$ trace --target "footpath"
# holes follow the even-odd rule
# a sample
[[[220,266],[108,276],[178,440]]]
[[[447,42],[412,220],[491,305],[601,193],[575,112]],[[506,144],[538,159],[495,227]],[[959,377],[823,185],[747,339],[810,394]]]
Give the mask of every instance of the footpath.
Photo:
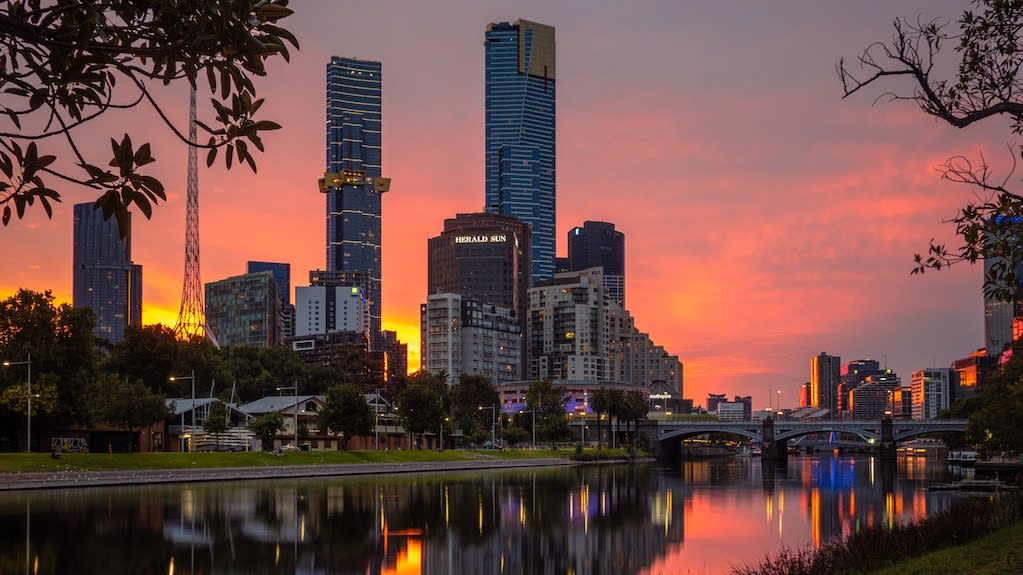
[[[577,461],[555,458],[505,460],[501,459],[457,461],[315,465],[206,468],[190,469],[94,471],[69,471],[34,473],[0,473],[0,491],[77,488],[88,487],[186,482],[228,481],[290,478],[300,478],[386,474],[426,473],[474,470],[569,466],[580,465]]]

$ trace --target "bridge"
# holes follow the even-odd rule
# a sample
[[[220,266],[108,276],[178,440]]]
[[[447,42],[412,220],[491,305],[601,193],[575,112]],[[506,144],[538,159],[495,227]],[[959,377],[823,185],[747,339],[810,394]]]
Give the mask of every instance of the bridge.
[[[878,444],[881,455],[895,457],[897,444],[920,436],[943,432],[963,433],[966,429],[967,420],[908,420],[887,418],[880,420],[820,420],[816,421],[776,420],[770,418],[762,421],[672,420],[651,421],[656,454],[663,457],[678,452],[682,439],[707,434],[728,434],[747,437],[752,441],[761,443],[763,447],[763,456],[767,458],[782,458],[786,456],[788,441],[808,434],[833,432],[857,435],[868,442]]]

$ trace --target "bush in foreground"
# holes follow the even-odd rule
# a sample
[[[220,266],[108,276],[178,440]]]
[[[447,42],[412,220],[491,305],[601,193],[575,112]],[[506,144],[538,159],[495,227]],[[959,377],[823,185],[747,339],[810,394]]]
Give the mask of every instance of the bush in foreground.
[[[767,557],[758,564],[733,567],[734,575],[827,575],[862,572],[881,568],[940,549],[970,542],[1021,518],[1021,499],[1016,493],[982,498],[973,498],[955,503],[948,509],[915,523],[867,528],[854,533],[844,540],[831,540],[816,548],[784,549],[776,555]]]

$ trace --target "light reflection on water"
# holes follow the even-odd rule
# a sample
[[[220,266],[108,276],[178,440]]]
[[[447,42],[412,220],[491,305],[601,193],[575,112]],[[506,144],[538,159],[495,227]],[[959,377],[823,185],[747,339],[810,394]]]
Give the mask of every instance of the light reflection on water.
[[[909,521],[947,507],[954,494],[926,491],[926,483],[945,481],[944,465],[921,458],[900,459],[897,467],[864,457],[794,457],[782,468],[755,458],[691,461],[674,470],[648,466],[602,466],[565,469],[394,476],[347,479],[287,480],[61,490],[0,494],[0,573],[170,573],[438,574],[445,573],[572,574],[622,573],[627,574],[722,573],[734,565],[755,561],[785,546],[800,547],[875,525]]]

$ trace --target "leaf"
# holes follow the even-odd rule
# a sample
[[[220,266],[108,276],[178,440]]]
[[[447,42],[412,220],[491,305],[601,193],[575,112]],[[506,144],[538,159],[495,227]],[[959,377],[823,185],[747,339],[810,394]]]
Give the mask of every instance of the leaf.
[[[214,163],[217,155],[217,148],[213,147],[215,148],[210,148],[207,154],[206,163],[207,163],[207,167],[211,167]]]
[[[11,218],[11,210],[9,205],[5,205],[3,211],[2,222],[4,226],[8,225]]]
[[[232,165],[234,149],[233,145],[229,143],[226,146],[226,165],[227,169],[230,169]]]

